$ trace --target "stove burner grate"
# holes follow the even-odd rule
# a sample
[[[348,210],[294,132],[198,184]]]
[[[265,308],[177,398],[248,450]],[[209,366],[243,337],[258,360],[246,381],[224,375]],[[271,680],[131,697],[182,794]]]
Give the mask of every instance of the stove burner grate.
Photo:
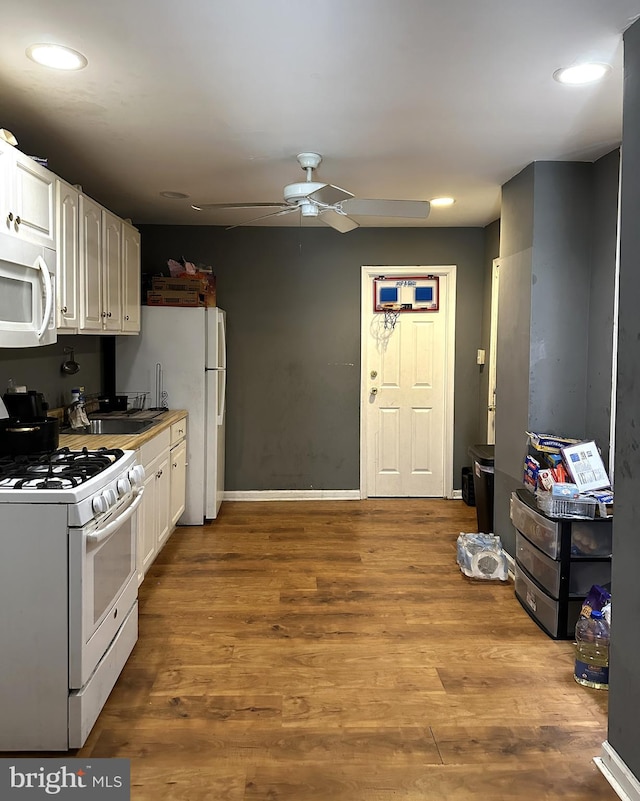
[[[123,450],[102,448],[90,451],[86,447],[79,451],[72,451],[67,446],[50,454],[29,456],[0,457],[0,488],[21,489],[67,489],[75,487],[100,473],[124,455]]]

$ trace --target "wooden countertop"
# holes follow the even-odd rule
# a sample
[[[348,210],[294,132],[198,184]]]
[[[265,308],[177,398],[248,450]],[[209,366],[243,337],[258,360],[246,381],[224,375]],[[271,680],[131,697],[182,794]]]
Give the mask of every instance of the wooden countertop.
[[[152,420],[154,425],[140,434],[129,434],[125,435],[119,434],[60,434],[59,441],[59,447],[68,447],[73,450],[79,450],[85,447],[89,449],[96,449],[101,447],[112,448],[119,448],[125,450],[136,450],[164,430],[168,428],[174,423],[186,417],[188,413],[184,410],[168,410]],[[112,413],[104,416],[117,417],[123,416]]]

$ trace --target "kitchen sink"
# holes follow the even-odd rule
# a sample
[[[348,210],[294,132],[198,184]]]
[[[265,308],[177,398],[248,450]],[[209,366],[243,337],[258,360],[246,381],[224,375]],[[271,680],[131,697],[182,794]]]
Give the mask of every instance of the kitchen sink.
[[[89,429],[85,429],[76,433],[95,434],[105,434],[124,435],[131,434],[133,435],[142,433],[150,428],[155,424],[153,420],[142,420],[115,418],[94,418],[90,420]]]

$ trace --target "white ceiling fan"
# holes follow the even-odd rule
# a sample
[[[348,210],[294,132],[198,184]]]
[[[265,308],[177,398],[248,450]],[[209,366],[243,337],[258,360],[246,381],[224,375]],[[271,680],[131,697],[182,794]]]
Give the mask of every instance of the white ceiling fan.
[[[354,198],[353,194],[334,185],[313,180],[313,174],[322,160],[322,156],[316,153],[305,152],[298,154],[297,159],[300,166],[306,173],[306,181],[287,185],[283,192],[284,202],[230,203],[214,203],[192,205],[195,210],[232,209],[261,209],[276,208],[277,210],[229,227],[233,228],[273,217],[300,211],[302,217],[317,217],[324,223],[343,233],[353,230],[360,225],[348,215],[366,216],[421,218],[427,219],[430,209],[429,201],[411,200],[367,199]]]

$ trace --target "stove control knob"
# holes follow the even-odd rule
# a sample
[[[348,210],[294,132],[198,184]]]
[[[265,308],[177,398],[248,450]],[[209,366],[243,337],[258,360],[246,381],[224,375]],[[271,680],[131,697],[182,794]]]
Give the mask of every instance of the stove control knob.
[[[128,478],[125,477],[118,480],[117,485],[117,491],[120,498],[126,495],[131,492],[131,484]]]
[[[132,487],[141,486],[144,482],[144,475],[145,477],[144,468],[140,465],[136,465],[129,470],[128,477],[130,483]]]
[[[107,511],[108,506],[104,497],[102,496],[95,496],[92,501],[92,505],[93,511],[97,514],[101,514]]]
[[[106,503],[108,508],[114,505],[117,501],[117,492],[113,489],[106,489],[102,495],[102,497]]]

